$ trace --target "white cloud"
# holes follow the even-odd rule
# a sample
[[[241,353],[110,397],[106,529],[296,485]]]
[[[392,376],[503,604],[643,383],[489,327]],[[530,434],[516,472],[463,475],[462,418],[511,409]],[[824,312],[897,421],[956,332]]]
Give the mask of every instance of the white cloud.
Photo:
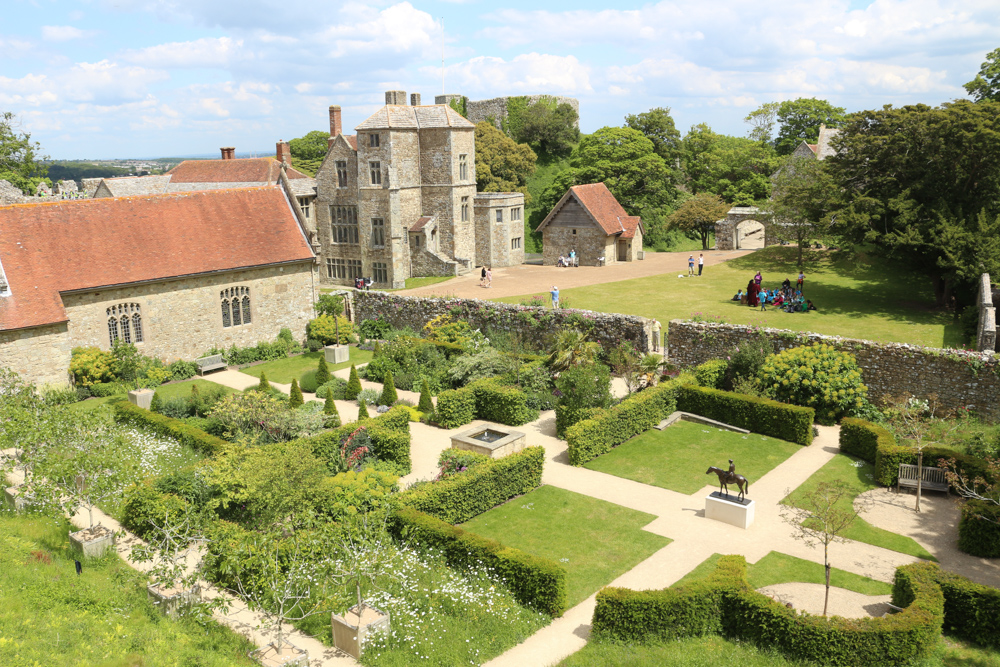
[[[244,40],[227,37],[205,38],[193,41],[167,43],[124,52],[121,57],[128,62],[160,68],[192,68],[197,67],[226,68],[238,59],[252,58],[252,54],[244,50]]]
[[[427,53],[440,48],[441,26],[427,13],[416,9],[407,1],[379,11],[367,7],[351,6],[345,9],[345,13],[355,14],[355,20],[329,26],[320,36],[320,42],[333,41],[333,47],[329,52],[330,57],[338,58],[355,53],[364,53],[376,51],[402,53],[408,52]]]
[[[84,31],[72,26],[42,26],[42,36],[45,41],[62,42],[81,38],[87,35]]]
[[[445,76],[449,86],[473,93],[481,92],[494,94],[531,93],[556,93],[573,94],[593,91],[590,81],[590,67],[581,63],[576,57],[534,53],[529,53],[517,56],[508,62],[501,58],[484,56],[476,57],[462,63],[446,66]],[[426,67],[421,70],[428,76],[440,76],[440,68]]]
[[[106,105],[113,105],[146,97],[150,84],[169,78],[165,72],[137,67],[122,67],[110,61],[104,60],[96,63],[79,63],[66,70],[58,70],[50,74],[29,74],[18,79],[0,77],[0,103],[10,106],[49,107],[59,104],[82,102],[90,102]]]

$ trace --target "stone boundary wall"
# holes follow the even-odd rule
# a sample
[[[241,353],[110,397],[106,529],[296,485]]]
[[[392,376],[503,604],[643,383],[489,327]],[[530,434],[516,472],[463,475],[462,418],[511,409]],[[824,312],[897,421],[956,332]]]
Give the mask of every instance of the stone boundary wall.
[[[684,366],[694,366],[714,358],[725,358],[729,350],[759,335],[770,337],[776,351],[822,342],[855,354],[871,399],[876,404],[885,398],[906,393],[925,400],[935,395],[938,406],[947,410],[972,406],[981,415],[995,421],[1000,420],[1000,361],[993,353],[932,348],[900,343],[883,343],[803,332],[738,325],[673,320],[668,325],[666,348],[671,362]]]
[[[977,351],[997,351],[996,312],[993,299],[992,288],[989,274],[985,273],[980,276],[977,305],[979,312],[979,321],[977,331]]]
[[[562,328],[575,328],[589,331],[591,339],[597,341],[606,349],[615,348],[621,341],[629,341],[645,352],[651,351],[652,335],[652,320],[637,316],[569,309],[554,310],[546,307],[521,306],[474,299],[413,297],[396,295],[377,291],[360,291],[353,294],[352,310],[355,321],[380,318],[397,328],[408,327],[418,331],[430,320],[440,315],[457,312],[457,318],[468,321],[472,327],[484,330],[488,327],[522,335],[528,344],[548,344],[548,339]]]
[[[502,122],[506,120],[508,115],[507,105],[510,98],[519,96],[507,96],[483,100],[475,100],[467,99],[466,104],[467,119],[473,123],[478,123],[492,118],[494,123],[498,129],[502,129]],[[579,100],[575,98],[552,95],[526,95],[528,106],[532,105],[542,98],[554,99],[557,104],[567,103],[576,111],[579,118]],[[435,104],[447,104],[453,99],[463,97],[460,95],[442,95],[435,98]]]

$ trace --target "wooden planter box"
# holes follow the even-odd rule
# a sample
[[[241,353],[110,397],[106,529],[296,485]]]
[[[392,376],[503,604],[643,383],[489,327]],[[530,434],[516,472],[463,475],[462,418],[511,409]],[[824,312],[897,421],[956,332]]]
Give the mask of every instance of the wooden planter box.
[[[334,646],[357,659],[361,657],[366,639],[371,634],[375,632],[388,631],[390,627],[390,615],[364,603],[360,612],[357,605],[351,608],[342,616],[332,614],[332,627]]]
[[[85,558],[97,558],[114,549],[115,541],[114,532],[106,527],[100,525],[75,532],[69,534],[71,546],[82,553]]]
[[[349,362],[350,347],[346,345],[328,345],[323,348],[325,360],[329,364],[337,364]]]
[[[175,618],[195,603],[200,602],[200,587],[196,586],[189,590],[181,590],[174,588],[162,588],[156,584],[147,585],[148,597],[168,617]]]
[[[250,659],[265,667],[309,667],[309,661],[308,652],[295,646],[287,641],[283,641],[283,649],[280,654],[273,642],[248,654]]]

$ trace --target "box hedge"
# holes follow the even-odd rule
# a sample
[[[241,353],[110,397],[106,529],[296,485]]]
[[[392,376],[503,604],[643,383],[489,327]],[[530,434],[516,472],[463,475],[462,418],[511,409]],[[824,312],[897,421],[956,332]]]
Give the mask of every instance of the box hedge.
[[[894,589],[894,604],[907,607],[902,613],[882,618],[849,619],[801,614],[766,596],[751,589],[746,579],[745,560],[742,556],[722,556],[714,573],[708,579],[675,589],[656,591],[634,591],[617,588],[607,588],[598,593],[593,624],[594,637],[600,640],[655,643],[683,637],[718,633],[764,646],[772,646],[791,658],[807,660],[826,665],[904,665],[929,652],[937,642],[942,627],[944,597],[932,574],[919,570],[921,565],[899,568]]]
[[[650,429],[676,410],[677,386],[673,383],[664,383],[652,388],[636,393],[612,408],[600,411],[591,418],[576,423],[567,429],[566,435],[570,464],[579,466],[605,453],[633,437]]]
[[[439,393],[437,400],[436,415],[438,423],[445,428],[455,428],[479,419],[512,426],[518,426],[538,419],[539,411],[528,407],[526,394],[517,388],[501,384],[496,378],[486,378],[472,383],[458,390],[449,390]]]
[[[790,405],[767,399],[691,385],[684,385],[678,389],[676,409],[696,414],[765,435],[807,446],[812,443],[815,412],[812,408]]]
[[[985,558],[1000,558],[1000,508],[996,504],[980,500],[970,499],[963,504],[958,528],[959,532],[958,545],[959,549],[972,555]]]
[[[113,408],[116,421],[125,424],[134,425],[159,435],[175,439],[183,445],[187,446],[207,456],[212,456],[225,445],[226,441],[185,422],[158,414],[136,406],[125,400],[121,399],[109,403]]]
[[[712,359],[697,366],[694,370],[695,375],[698,385],[709,388],[722,389],[724,384],[729,363],[723,359]]]
[[[466,387],[458,390],[448,390],[440,393],[437,398],[435,413],[437,421],[443,428],[450,429],[472,422],[475,418],[476,410],[476,395]]]
[[[410,453],[409,411],[406,406],[396,406],[387,412],[365,421],[364,425],[368,432],[372,442],[373,453],[378,460],[392,462],[402,474],[408,474],[412,469]],[[311,444],[313,453],[324,461],[329,462],[338,457],[341,443],[360,426],[357,422],[352,422],[303,439]]]
[[[526,493],[540,486],[545,457],[545,448],[535,446],[499,459],[486,461],[463,473],[403,492],[398,499],[400,503],[452,524],[463,523],[499,505],[516,496]]]
[[[398,539],[415,542],[423,547],[441,551],[449,565],[458,568],[487,567],[497,574],[520,603],[554,617],[562,616],[567,606],[566,570],[554,561],[534,556],[464,530],[410,507],[403,507],[395,513],[390,523],[390,532]]]
[[[1000,648],[1000,633],[997,633],[997,620],[1000,616],[1000,589],[975,583],[963,576],[943,570],[937,564],[919,564],[933,574],[941,588],[944,596],[944,627],[951,633],[985,646]],[[915,565],[906,568],[919,567]]]

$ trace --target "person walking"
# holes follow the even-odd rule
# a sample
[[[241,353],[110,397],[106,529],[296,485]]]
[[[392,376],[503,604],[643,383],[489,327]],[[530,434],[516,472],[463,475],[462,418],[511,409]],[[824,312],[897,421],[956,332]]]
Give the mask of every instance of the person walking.
[[[698,276],[701,276],[702,274],[704,263],[704,259],[703,254],[699,253],[698,266]]]
[[[551,297],[552,301],[552,305],[553,309],[559,308],[559,291],[557,286],[553,285],[550,292]]]
[[[486,288],[491,288],[492,276],[492,271],[491,267],[487,267],[485,273]]]
[[[768,296],[766,289],[761,289],[759,300],[760,304],[760,311],[766,311],[766,307]]]
[[[800,270],[797,281],[796,286],[797,290],[802,290],[804,281],[804,274],[802,270]]]
[[[481,270],[481,276],[480,285],[481,287],[485,286],[486,282],[487,274],[487,269],[485,265],[484,265]]]
[[[693,277],[694,273],[694,269],[695,261],[693,255],[690,255],[689,258],[688,263],[689,267],[689,271],[688,275]]]

